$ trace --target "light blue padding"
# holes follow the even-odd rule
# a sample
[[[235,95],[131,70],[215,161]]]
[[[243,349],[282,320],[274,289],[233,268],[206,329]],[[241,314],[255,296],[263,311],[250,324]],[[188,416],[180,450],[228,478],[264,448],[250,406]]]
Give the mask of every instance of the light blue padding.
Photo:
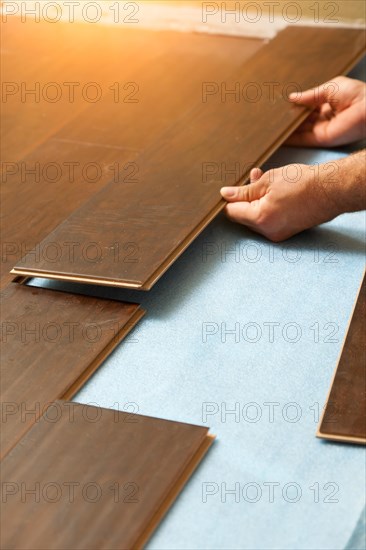
[[[364,509],[360,517],[356,527],[352,536],[345,550],[365,550],[366,545],[365,541],[366,535],[366,514]]]
[[[343,216],[325,225],[300,235],[283,244],[275,245],[220,216],[204,232],[149,293],[83,287],[90,294],[140,302],[148,310],[147,316],[105,363],[76,397],[75,401],[125,409],[125,403],[137,403],[140,414],[209,426],[217,441],[149,543],[150,549],[318,549],[343,549],[347,544],[364,506],[365,478],[365,448],[329,443],[315,438],[319,411],[324,405],[364,270],[365,213]],[[271,159],[271,166],[296,162],[315,163],[340,158],[344,153],[283,148]],[[223,482],[230,490],[238,483],[241,489],[248,483],[257,483],[263,492],[260,501],[252,503],[256,486],[236,503],[234,495],[228,495],[225,503],[219,486]],[[288,503],[280,491],[291,481],[301,487],[302,495],[298,502]],[[229,329],[242,328],[251,323],[245,338],[228,334],[226,344],[221,339],[221,322]],[[221,419],[219,412],[234,407],[239,403],[241,417],[230,415]],[[273,502],[269,502],[268,482],[278,483]],[[267,323],[279,323],[271,344]],[[45,286],[75,290],[75,286],[47,282]],[[274,421],[270,423],[268,402],[276,403]],[[203,502],[203,490],[219,491]],[[338,488],[334,503],[323,502]],[[223,254],[237,246],[240,256]],[[262,333],[258,342],[250,342],[259,328]],[[287,500],[295,498],[295,487],[289,488]],[[288,342],[296,335],[295,327],[301,333],[297,343]],[[214,412],[206,418],[202,415],[205,408]],[[203,340],[203,334],[210,330],[215,333]],[[296,423],[290,421],[297,413],[300,417]]]

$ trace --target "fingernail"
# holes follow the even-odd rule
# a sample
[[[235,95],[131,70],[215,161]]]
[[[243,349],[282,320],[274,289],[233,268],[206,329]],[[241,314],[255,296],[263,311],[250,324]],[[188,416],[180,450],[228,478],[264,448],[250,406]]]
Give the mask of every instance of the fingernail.
[[[221,194],[226,198],[234,198],[236,195],[236,189],[234,188],[229,187],[225,187],[221,189]]]
[[[290,93],[289,96],[290,99],[296,99],[298,95],[296,92],[292,92],[294,93]]]

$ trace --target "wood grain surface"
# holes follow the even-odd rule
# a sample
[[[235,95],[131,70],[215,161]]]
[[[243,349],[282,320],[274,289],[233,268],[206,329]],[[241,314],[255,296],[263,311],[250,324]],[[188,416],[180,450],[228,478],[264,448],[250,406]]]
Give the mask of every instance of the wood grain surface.
[[[72,397],[135,325],[144,313],[138,305],[119,302],[12,284],[1,293],[2,321],[1,325],[2,355],[0,378],[1,404],[0,457],[6,455],[28,429],[35,423],[49,403],[57,399]]]
[[[88,121],[87,111],[91,112],[101,101],[114,96],[109,88],[117,81],[123,85],[127,82],[136,80],[154,60],[159,59],[165,48],[164,40],[157,33],[146,48],[146,34],[138,29],[124,29],[122,33],[116,26],[108,26],[60,23],[36,22],[29,19],[24,24],[19,17],[10,17],[2,26],[1,52],[3,91],[1,135],[2,139],[1,150],[2,160],[8,162],[19,161],[82,112]],[[101,93],[101,100],[95,86],[88,86],[92,83],[96,85]]]
[[[88,262],[81,256],[72,262],[65,251],[52,263],[42,253],[38,260],[31,254],[25,256],[16,266],[12,273],[148,290],[225,205],[219,194],[220,186],[246,182],[251,167],[261,165],[307,116],[305,108],[292,106],[286,98],[290,91],[308,89],[349,70],[365,51],[364,31],[338,28],[290,27],[280,33],[239,68],[235,68],[228,78],[210,84],[219,91],[208,96],[182,118],[176,111],[169,129],[150,147],[135,160],[138,166],[138,182],[118,186],[111,183],[62,223],[39,245],[41,251],[46,250],[50,243],[80,242],[83,247],[95,241],[102,250],[118,242],[121,249],[128,242],[136,251],[135,261],[121,265],[111,261],[108,256],[95,263]],[[240,97],[235,93],[222,93],[238,88]],[[139,117],[134,123],[138,126],[141,122]],[[196,71],[203,70],[200,64]]]
[[[2,240],[1,289],[11,281],[10,269],[73,212],[109,182],[118,187],[139,186],[137,156],[155,144],[160,135],[190,112],[200,99],[202,92],[202,81],[222,81],[260,48],[263,41],[170,32],[156,32],[134,29],[77,24],[22,23],[16,18],[10,18],[4,29],[2,44],[2,76],[10,86],[2,107],[2,137],[1,226]],[[124,237],[121,252],[122,263],[131,259],[132,245]],[[95,90],[89,83],[94,83],[101,91],[101,99],[93,103],[86,100]],[[56,90],[49,83],[55,83],[62,92],[60,100],[54,103],[47,100]],[[75,253],[81,257],[85,249],[79,238],[75,242]],[[64,82],[75,83],[75,100],[70,102],[69,89]],[[39,84],[38,98],[24,91],[34,89]],[[11,83],[19,88],[12,92]],[[41,253],[48,255],[49,247]],[[137,255],[132,253],[134,262]]]
[[[86,550],[135,550],[142,547],[212,442],[207,428],[66,402],[55,402],[1,463],[2,494],[1,529],[1,547],[5,550]]]
[[[363,280],[338,364],[331,387],[322,419],[320,423],[317,436],[322,438],[353,443],[366,443],[366,333],[365,329],[366,323],[366,274]]]

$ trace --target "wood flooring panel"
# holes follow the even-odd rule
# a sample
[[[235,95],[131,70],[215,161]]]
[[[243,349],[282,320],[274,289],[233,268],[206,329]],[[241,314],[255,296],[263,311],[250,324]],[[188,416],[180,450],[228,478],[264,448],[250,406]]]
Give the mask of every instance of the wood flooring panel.
[[[1,463],[2,496],[1,529],[2,549],[7,550],[86,550],[129,550],[141,548],[147,540],[213,441],[208,428],[65,402],[56,402]],[[38,487],[40,496],[28,494],[24,496],[26,488]]]
[[[37,262],[31,253],[18,263],[12,273],[148,290],[225,205],[219,194],[220,186],[246,182],[250,167],[261,165],[286,139],[308,114],[307,109],[289,104],[287,97],[289,90],[309,88],[348,71],[364,53],[364,31],[337,28],[289,27],[264,46],[225,81],[227,90],[237,86],[242,90],[250,83],[256,83],[262,93],[257,101],[240,101],[232,94],[225,98],[220,94],[199,103],[189,115],[175,124],[151,147],[136,160],[139,168],[139,185],[129,184],[122,186],[109,185],[55,229],[40,245],[41,251],[52,242],[63,243],[79,240],[85,246],[90,242],[97,242],[102,248],[111,242],[132,242],[139,248],[138,262],[122,265],[112,264],[110,259],[89,265],[82,257],[70,263],[65,253],[52,263],[41,257]],[[216,169],[212,175],[204,174],[207,164]],[[272,97],[267,87],[270,82],[275,83],[275,91]],[[229,174],[222,178],[222,169]]]
[[[1,288],[5,287],[13,277],[9,272],[16,262],[32,249],[76,209],[111,181],[116,185],[122,186],[128,181],[136,184],[137,166],[135,162],[138,152],[89,143],[64,141],[56,136],[48,140],[20,162],[15,165],[11,164],[3,175],[1,187]],[[98,256],[111,253],[116,261],[123,262],[135,258],[129,255],[130,248],[126,241],[121,250],[113,249],[114,243],[110,243],[110,248],[102,250],[91,246],[89,251],[79,245],[79,239],[73,243],[64,243],[70,253],[77,255],[86,254],[91,261],[98,261]],[[44,253],[51,256],[57,255],[60,246],[54,242]]]
[[[1,217],[2,249],[1,270],[1,289],[13,279],[9,271],[26,253],[30,251],[60,223],[110,181],[119,185],[127,183],[139,185],[138,166],[134,161],[139,153],[156,141],[161,134],[174,124],[176,117],[183,118],[200,100],[203,79],[224,79],[233,69],[237,68],[261,46],[262,41],[167,32],[114,30],[98,49],[102,51],[84,63],[87,53],[96,54],[93,39],[101,36],[84,30],[74,54],[76,69],[85,63],[88,69],[95,59],[95,72],[106,90],[109,82],[120,81],[120,101],[116,102],[114,93],[110,92],[97,103],[82,111],[16,163],[11,156],[2,166],[1,198],[2,202]],[[49,35],[49,28],[41,29],[41,36],[51,47],[70,35],[72,46],[79,31],[78,25],[73,31],[62,26],[55,38]],[[55,59],[50,59],[38,45],[36,51],[43,61],[42,70],[59,72],[60,68]],[[25,80],[31,78],[35,69],[35,62],[23,63],[21,54],[17,53],[16,59]],[[138,246],[125,241],[120,252],[127,260],[136,259],[132,249]],[[19,123],[17,112],[8,107],[9,123],[16,127]],[[122,82],[134,82],[140,86],[137,95],[133,86],[123,90]],[[23,123],[32,135],[32,122],[27,118]],[[109,62],[103,64],[106,68],[101,69],[103,55]],[[33,36],[35,29],[31,26],[27,36]],[[49,70],[46,62],[57,65]],[[15,157],[22,148],[20,141]],[[17,44],[17,52],[25,44]],[[75,251],[80,253],[77,239]],[[13,69],[9,63],[8,74]],[[42,109],[39,105],[39,119]]]
[[[136,80],[139,89],[129,86],[126,90],[120,89],[120,104],[115,103],[115,97],[112,93],[74,120],[72,125],[62,129],[57,137],[77,142],[81,141],[142,151],[155,144],[163,133],[183,120],[190,124],[192,110],[201,102],[203,85],[207,82],[221,82],[226,80],[232,72],[237,70],[261,48],[264,42],[260,40],[171,32],[158,32],[163,49],[160,57],[141,71]],[[147,44],[156,40],[154,32],[150,32],[151,37]]]
[[[366,276],[365,274],[346,337],[339,361],[328,397],[327,402],[317,435],[321,438],[356,443],[366,443],[366,333],[365,329],[366,323]]]
[[[1,293],[1,303],[2,319],[1,328],[2,352],[0,384],[2,409],[0,437],[1,445],[0,457],[4,456],[37,420],[48,403],[57,399],[72,397],[95,371],[114,348],[127,334],[144,314],[138,305],[69,294],[50,290],[30,288],[24,285],[12,284]]]
[[[114,92],[109,89],[118,81],[124,94],[123,87],[127,82],[136,81],[144,71],[165,49],[165,42],[158,33],[128,29],[121,29],[116,26],[108,26],[60,23],[33,22],[21,23],[20,18],[12,17],[2,27],[1,53],[3,90],[2,105],[2,127],[1,132],[2,142],[1,157],[3,162],[16,162],[28,154],[36,147],[80,113],[87,111],[91,112],[104,98],[110,96],[114,98]],[[96,89],[91,83],[98,85],[101,99],[93,103],[93,94]],[[36,95],[26,94],[26,90],[38,90]],[[85,116],[86,122],[91,115]]]

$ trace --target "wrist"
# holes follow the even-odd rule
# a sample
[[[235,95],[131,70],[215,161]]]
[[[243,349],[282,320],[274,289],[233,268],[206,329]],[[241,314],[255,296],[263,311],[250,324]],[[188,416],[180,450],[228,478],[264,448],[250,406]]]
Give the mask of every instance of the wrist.
[[[342,205],[343,201],[338,189],[342,186],[339,184],[341,168],[338,161],[318,165],[310,166],[311,174],[311,182],[309,191],[312,195],[314,200],[313,205],[320,223],[323,223],[331,220],[342,214]]]
[[[319,185],[326,198],[330,219],[347,212],[355,212],[366,208],[366,186],[365,159],[366,150],[333,162],[322,165],[319,175]]]

